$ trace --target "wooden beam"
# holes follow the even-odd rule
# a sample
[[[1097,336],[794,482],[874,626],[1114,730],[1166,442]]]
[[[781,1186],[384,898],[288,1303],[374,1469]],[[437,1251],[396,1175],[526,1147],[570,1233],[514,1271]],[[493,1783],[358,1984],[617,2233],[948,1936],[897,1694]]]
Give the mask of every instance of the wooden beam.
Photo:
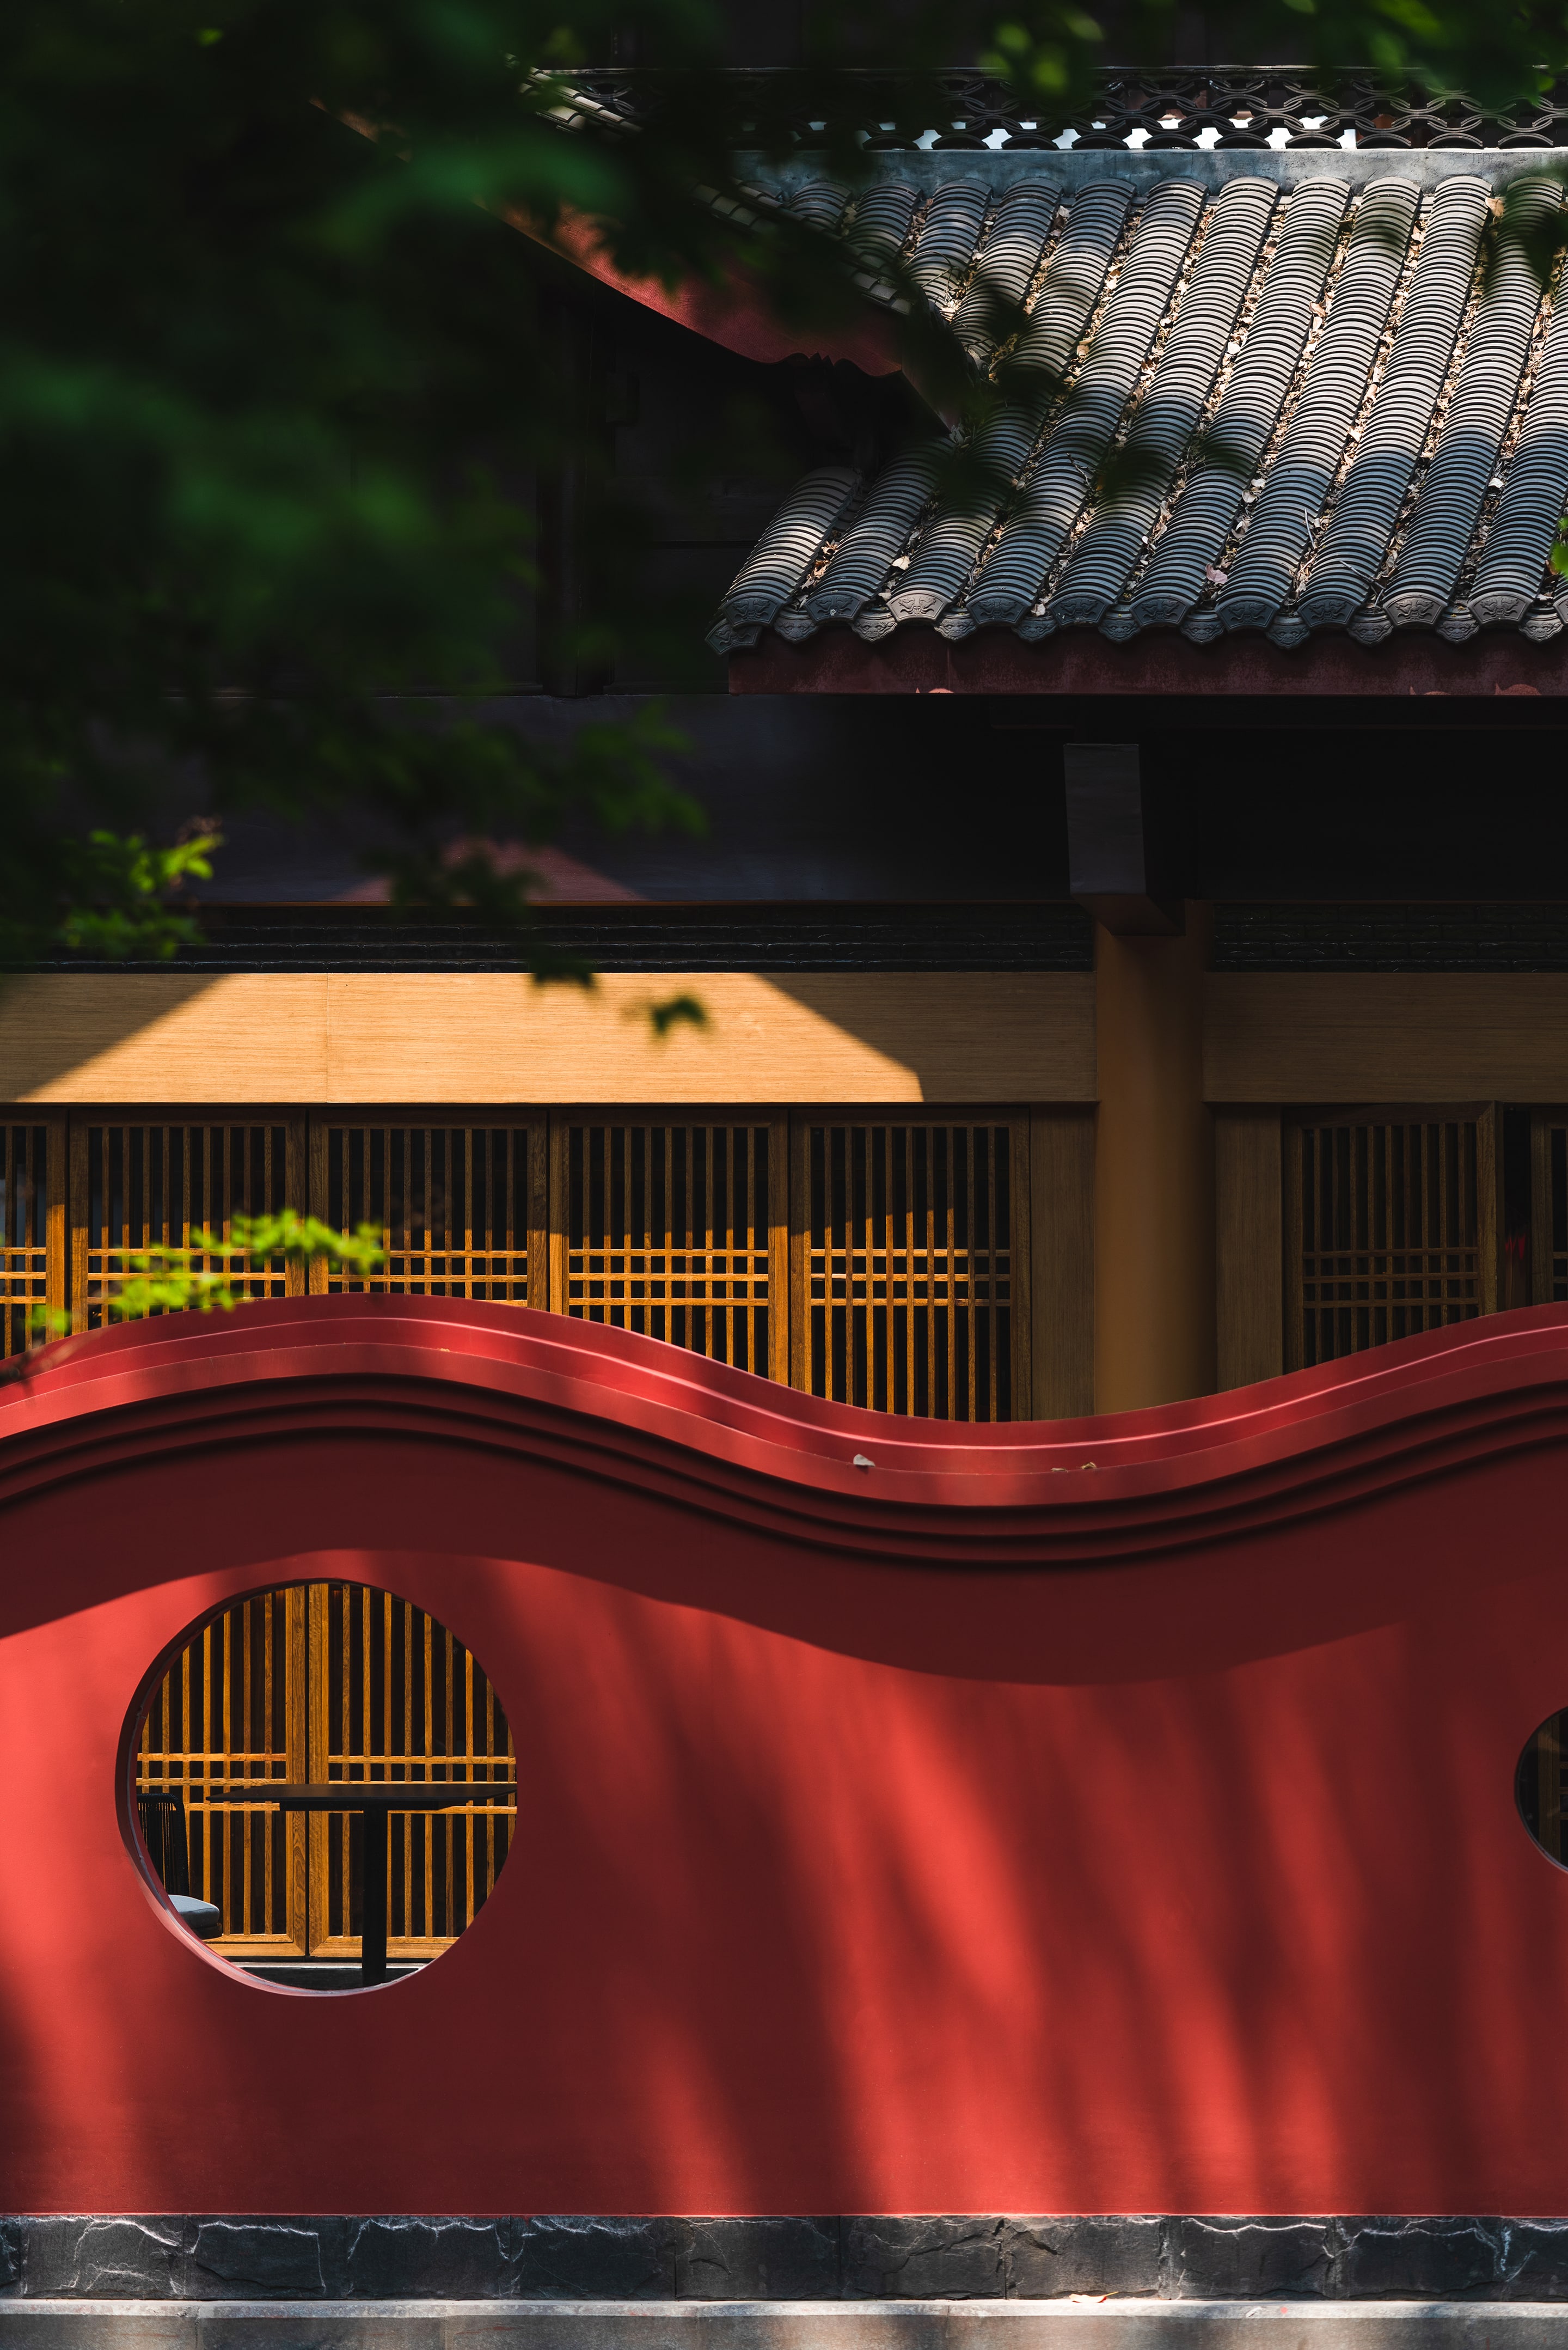
[[[541,989],[521,973],[367,973],[219,977],[96,972],[41,975],[13,983],[0,1024],[0,1101],[113,1104],[413,1102],[441,1104],[1023,1102],[1094,1099],[1094,981],[1087,973],[674,973],[604,975],[591,993],[562,985]],[[685,993],[700,1000],[705,1025],[678,1024],[661,1040],[648,1016],[653,1004]]]
[[[1535,1103],[1568,1098],[1568,973],[1220,973],[1208,980],[1205,1022],[1205,1094],[1211,1102],[1273,1104],[1496,1100]]]
[[[108,971],[22,976],[5,983],[0,998],[0,1099],[16,1102],[129,1104],[202,1102],[308,1104],[327,1097],[327,979],[314,974],[244,974],[209,979],[190,973]]]

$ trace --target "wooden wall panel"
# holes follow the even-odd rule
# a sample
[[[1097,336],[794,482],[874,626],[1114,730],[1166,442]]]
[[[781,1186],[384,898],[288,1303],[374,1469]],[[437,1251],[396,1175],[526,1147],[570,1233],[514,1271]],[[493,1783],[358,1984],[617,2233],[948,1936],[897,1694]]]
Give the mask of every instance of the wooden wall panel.
[[[167,972],[112,971],[26,975],[7,983],[0,1038],[0,1098],[11,1101],[140,1105],[202,1102],[308,1104],[327,1098],[327,994],[324,976],[306,974],[237,974],[211,979]],[[405,1091],[394,1082],[382,1087],[379,1098]]]
[[[1210,1101],[1241,1104],[1375,1102],[1419,1104],[1481,1099],[1525,1102],[1568,1099],[1568,973],[1263,974],[1210,973],[1206,985],[1205,1096]]]
[[[1035,1419],[1085,1417],[1094,1409],[1094,1187],[1096,1118],[1092,1108],[1036,1112],[1030,1121],[1030,1190],[1032,1415]]]
[[[193,978],[169,973],[41,974],[15,983],[0,1033],[0,1099],[21,1103],[213,1102],[529,1104],[1085,1101],[1095,1098],[1094,981],[1085,973],[605,974],[591,993],[507,973],[368,973]],[[697,996],[709,1014],[703,1029],[680,1024],[661,1041],[650,1028],[649,1007],[682,993]]]
[[[1096,1098],[1094,982],[1087,974],[609,974],[589,997],[505,974],[240,974],[207,981],[171,972],[34,974],[12,983],[0,1031],[0,1098],[15,1103],[501,1102],[1090,1101]],[[1206,985],[1205,1097],[1220,1103],[1568,1099],[1568,974],[1217,974]],[[711,1024],[655,1040],[645,1018],[649,1003],[688,989],[705,1002]]]
[[[771,975],[701,972],[602,975],[591,993],[504,974],[334,975],[331,979],[330,1097],[343,1100],[386,1093],[394,1066],[400,1090],[431,1101],[515,1099],[556,1104],[887,1101],[1093,1098],[1093,983],[1086,975],[961,973]],[[649,1025],[649,1007],[681,993],[697,997],[708,1014],[704,1028],[680,1024],[660,1040]]]
[[[1216,1190],[1216,1285],[1219,1388],[1224,1391],[1277,1376],[1284,1369],[1282,1177],[1279,1110],[1223,1108],[1215,1113]]]

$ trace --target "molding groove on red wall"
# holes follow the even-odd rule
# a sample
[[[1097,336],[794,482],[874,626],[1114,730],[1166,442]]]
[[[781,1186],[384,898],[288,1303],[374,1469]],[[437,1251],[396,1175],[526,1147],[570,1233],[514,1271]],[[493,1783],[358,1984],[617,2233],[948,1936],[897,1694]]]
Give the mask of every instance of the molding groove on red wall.
[[[187,1326],[145,1323],[51,1346],[0,1390],[0,1508],[89,1472],[295,1435],[363,1430],[547,1459],[724,1519],[780,1531],[802,1545],[957,1565],[1082,1565],[1210,1542],[1568,1438],[1568,1306],[1525,1309],[1191,1403],[1079,1420],[975,1426],[902,1419],[821,1401],[659,1342],[540,1312],[458,1300],[343,1297],[280,1301]]]

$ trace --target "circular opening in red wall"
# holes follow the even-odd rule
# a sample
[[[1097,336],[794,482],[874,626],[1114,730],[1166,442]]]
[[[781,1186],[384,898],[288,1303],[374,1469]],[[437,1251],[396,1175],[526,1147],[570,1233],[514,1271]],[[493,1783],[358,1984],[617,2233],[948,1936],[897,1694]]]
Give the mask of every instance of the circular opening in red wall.
[[[327,1992],[371,1987],[412,1974],[443,1953],[476,1918],[504,1865],[515,1821],[515,1766],[509,1724],[493,1688],[473,1655],[432,1617],[386,1591],[340,1581],[282,1586],[234,1603],[198,1625],[142,1701],[132,1743],[131,1798],[143,1862],[184,1925],[236,1968],[258,1981]]]
[[[1542,1721],[1524,1745],[1516,1771],[1516,1798],[1520,1813],[1530,1834],[1550,1858],[1560,1865],[1568,1865],[1568,1789],[1563,1783],[1568,1762],[1568,1708]]]

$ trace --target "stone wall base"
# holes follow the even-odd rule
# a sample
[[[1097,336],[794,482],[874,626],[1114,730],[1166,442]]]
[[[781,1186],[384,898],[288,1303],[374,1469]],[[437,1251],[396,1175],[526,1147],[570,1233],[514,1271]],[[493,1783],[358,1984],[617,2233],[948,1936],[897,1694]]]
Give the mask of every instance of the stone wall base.
[[[97,2214],[0,2217],[0,2309],[50,2301],[339,2303],[413,2300],[456,2303],[838,2304],[849,2310],[867,2303],[1062,2303],[1074,2294],[1164,2303],[1280,2300],[1296,2304],[1396,2302],[1561,2304],[1568,2346],[1568,2218],[998,2215],[675,2217],[408,2215]]]

